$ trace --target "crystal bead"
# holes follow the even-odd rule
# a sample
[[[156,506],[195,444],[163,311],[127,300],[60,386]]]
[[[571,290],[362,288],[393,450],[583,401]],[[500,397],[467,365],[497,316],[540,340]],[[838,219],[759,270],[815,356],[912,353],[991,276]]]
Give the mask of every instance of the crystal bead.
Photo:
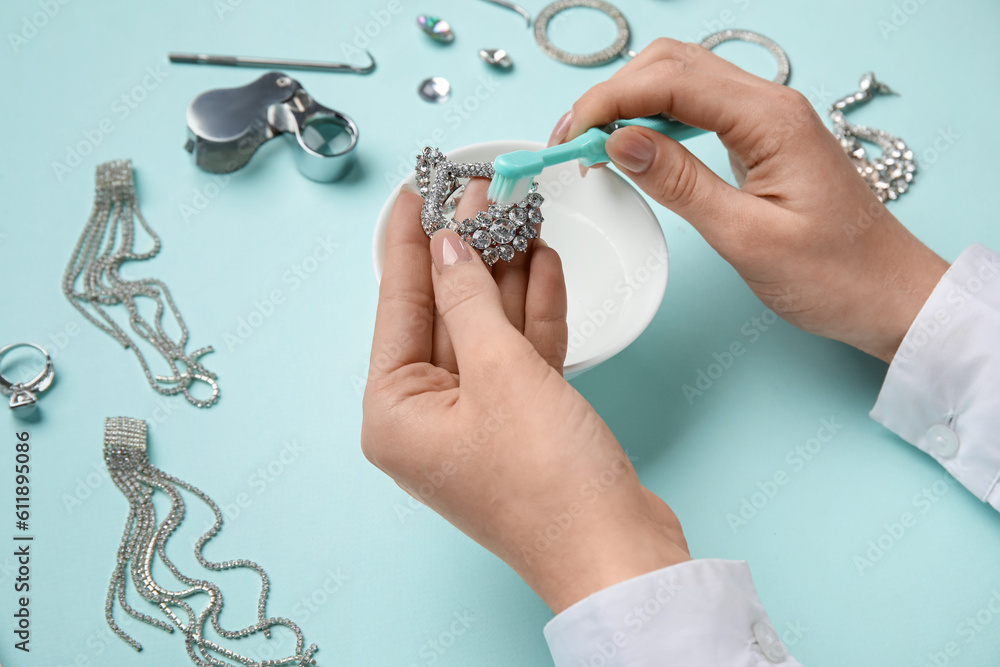
[[[511,244],[514,249],[521,252],[526,252],[528,244],[528,240],[524,236],[520,235],[516,235],[512,241]]]
[[[514,238],[514,232],[510,223],[502,222],[497,222],[490,227],[490,234],[497,243],[504,244],[508,243]]]
[[[421,29],[429,36],[436,41],[444,43],[448,43],[454,41],[454,34],[448,22],[437,17],[421,15],[417,17],[417,22]]]
[[[471,235],[476,231],[477,227],[474,221],[470,218],[466,218],[466,219],[462,221],[459,232],[464,235]]]
[[[895,184],[896,191],[900,194],[905,193],[908,189],[909,186],[907,181],[904,180]]]
[[[541,210],[537,208],[533,208],[529,210],[528,217],[528,221],[533,224],[537,225],[543,223],[543,216]]]
[[[520,231],[521,235],[527,239],[533,239],[538,237],[537,230],[534,225],[529,223],[524,225],[524,227]]]
[[[492,223],[492,220],[488,214],[484,212],[478,212],[475,221],[478,227],[482,229],[486,229],[490,227]]]
[[[506,217],[506,212],[507,208],[503,206],[497,204],[493,204],[488,207],[487,211],[489,216],[494,219],[497,219]]]
[[[481,254],[481,257],[486,264],[491,266],[498,260],[499,256],[498,250],[494,247],[490,246],[483,250]]]
[[[436,76],[423,80],[418,89],[419,96],[426,101],[434,103],[441,103],[449,99],[451,92],[451,83],[446,79],[440,76]]]
[[[476,248],[482,250],[490,246],[492,242],[492,238],[487,230],[479,229],[474,232],[472,236],[472,245]]]
[[[513,64],[511,59],[505,50],[501,49],[480,49],[479,54],[480,58],[490,65],[502,69],[509,69]]]
[[[514,254],[514,249],[509,245],[502,245],[498,247],[499,258],[503,260],[509,262],[513,258]]]
[[[508,214],[509,219],[517,224],[521,224],[527,220],[528,216],[527,212],[523,208],[515,207],[511,208]]]
[[[536,192],[533,192],[528,194],[525,200],[529,206],[533,208],[537,208],[541,206],[544,201],[544,197],[540,194]]]

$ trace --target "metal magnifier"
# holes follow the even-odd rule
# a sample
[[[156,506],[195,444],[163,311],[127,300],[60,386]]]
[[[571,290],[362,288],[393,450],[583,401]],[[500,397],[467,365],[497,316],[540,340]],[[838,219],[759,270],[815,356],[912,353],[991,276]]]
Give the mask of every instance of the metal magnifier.
[[[200,168],[213,173],[230,173],[246,165],[260,146],[267,141],[283,133],[296,148],[294,154],[297,167],[302,174],[314,181],[331,182],[344,176],[354,164],[359,132],[353,120],[345,114],[318,104],[297,81],[280,72],[268,72],[252,83],[236,88],[210,90],[197,96],[187,109],[188,141],[184,148],[193,154],[196,163]]]

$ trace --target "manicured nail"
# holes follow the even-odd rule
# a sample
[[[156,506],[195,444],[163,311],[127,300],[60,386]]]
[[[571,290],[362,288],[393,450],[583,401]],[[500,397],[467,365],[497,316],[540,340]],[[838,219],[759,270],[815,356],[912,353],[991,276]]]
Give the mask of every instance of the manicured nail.
[[[551,134],[547,145],[550,147],[561,143],[566,136],[573,120],[573,111],[571,110],[563,115],[557,123]]]
[[[431,237],[430,247],[433,263],[440,273],[457,265],[471,261],[471,257],[466,245],[454,231],[442,228]]]
[[[609,156],[621,167],[633,173],[644,173],[651,166],[656,154],[656,145],[639,131],[629,131],[620,133],[616,132],[608,140],[606,146]]]
[[[400,194],[406,193],[420,195],[419,191],[415,185],[408,183],[404,183],[400,189]]]
[[[588,167],[584,166],[583,164],[579,164],[579,170],[581,178],[585,178],[587,174],[588,170]]]

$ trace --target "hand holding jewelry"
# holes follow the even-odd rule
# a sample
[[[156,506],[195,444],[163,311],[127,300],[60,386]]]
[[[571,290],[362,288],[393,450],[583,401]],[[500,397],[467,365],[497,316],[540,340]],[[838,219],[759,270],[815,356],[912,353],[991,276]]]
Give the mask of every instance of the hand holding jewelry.
[[[454,231],[444,228],[434,233],[429,247],[416,223],[423,201],[405,189],[397,200],[386,233],[385,260],[371,356],[371,375],[365,391],[362,446],[367,457],[403,488],[511,565],[556,612],[616,582],[689,559],[679,523],[666,504],[643,488],[617,440],[591,406],[560,376],[567,346],[566,297],[563,273],[555,250],[536,243],[530,253],[489,269]],[[588,508],[577,517],[551,546],[538,547],[537,534],[548,530],[553,517],[582,502]],[[485,204],[486,182],[471,181],[460,205],[463,212]],[[593,502],[579,490],[599,478]],[[447,482],[437,487],[426,482],[432,474],[447,474]]]

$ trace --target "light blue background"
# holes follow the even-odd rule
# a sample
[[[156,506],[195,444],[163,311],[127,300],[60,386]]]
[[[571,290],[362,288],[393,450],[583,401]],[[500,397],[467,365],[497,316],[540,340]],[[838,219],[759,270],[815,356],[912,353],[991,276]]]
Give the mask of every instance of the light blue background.
[[[146,648],[140,655],[109,634],[103,618],[104,595],[128,507],[102,473],[103,417],[125,414],[150,421],[153,462],[200,487],[235,516],[206,551],[211,558],[255,558],[273,577],[268,612],[299,620],[322,665],[550,665],[541,630],[551,613],[507,567],[423,507],[407,514],[408,497],[364,459],[359,449],[360,403],[376,300],[369,253],[373,221],[386,195],[434,129],[444,131],[443,149],[494,139],[543,139],[576,97],[620,65],[577,70],[544,58],[517,15],[484,2],[410,2],[382,28],[371,21],[387,2],[276,2],[272,1],[68,2],[15,52],[8,33],[19,33],[44,1],[7,0],[0,10],[4,101],[0,172],[0,341],[39,341],[55,355],[58,383],[42,400],[43,420],[29,427],[33,446],[33,631],[30,656],[12,650],[12,558],[0,555],[0,660],[4,667],[90,665],[174,666],[188,664],[180,638],[136,623],[129,626]],[[924,513],[914,497],[948,476],[933,462],[868,418],[885,366],[833,341],[811,337],[779,322],[750,341],[762,304],[685,222],[655,204],[671,252],[671,275],[664,304],[648,330],[625,352],[575,381],[632,454],[642,479],[681,516],[694,556],[747,559],[775,625],[805,665],[924,665],[953,640],[961,650],[949,665],[993,665],[1000,652],[1000,617],[969,637],[958,628],[1000,592],[1000,518],[955,484]],[[636,49],[662,35],[691,41],[723,26],[756,29],[776,39],[791,56],[794,84],[823,109],[871,68],[903,95],[879,100],[851,117],[905,137],[923,161],[914,188],[891,210],[949,261],[974,240],[1000,249],[993,192],[996,176],[1000,4],[986,0],[843,0],[837,3],[749,0],[632,0],[620,3],[631,22]],[[124,156],[134,160],[141,208],[164,242],[160,256],[130,272],[165,279],[189,325],[192,347],[215,345],[205,364],[219,374],[223,399],[208,411],[153,393],[132,356],[80,317],[60,293],[61,273],[92,206],[94,166]],[[324,186],[300,177],[283,142],[267,147],[221,188],[182,151],[186,104],[202,90],[246,84],[260,71],[167,65],[168,50],[337,59],[368,24],[379,69],[371,76],[292,72],[319,101],[350,114],[361,126],[360,169],[350,181]],[[602,46],[613,32],[608,21],[581,11],[552,27],[560,43],[582,51]],[[222,621],[231,627],[252,620],[255,574],[243,572],[218,577],[228,598]],[[748,351],[691,406],[681,390],[736,340]],[[746,526],[734,531],[725,519],[780,469],[790,478]],[[854,561],[906,510],[917,521],[872,568],[859,573]],[[0,415],[0,500],[12,504],[13,433],[21,427],[4,411]],[[115,128],[61,181],[52,167],[106,118]],[[815,436],[824,418],[843,425],[834,439],[798,471],[785,456]],[[447,17],[459,36],[449,47],[432,44],[415,29],[419,11]],[[228,344],[243,319],[276,289],[284,300],[241,345]],[[446,75],[455,87],[451,103],[435,107],[416,98],[417,82],[429,75]],[[208,515],[192,502],[191,517],[170,547],[181,566],[194,572],[188,547]],[[289,274],[329,235],[340,247],[299,285]],[[748,46],[725,45],[719,51],[758,73],[770,74],[769,56]],[[508,75],[488,70],[475,53],[487,45],[506,48],[518,64]],[[713,136],[688,142],[711,167],[728,174],[726,155]],[[150,68],[166,74],[124,118],[118,100],[140,86]],[[470,629],[441,654],[430,648],[464,612],[472,612]],[[0,537],[13,531],[10,505],[2,513]],[[941,152],[933,147],[942,133],[957,137]],[[523,0],[534,14],[543,2]]]

